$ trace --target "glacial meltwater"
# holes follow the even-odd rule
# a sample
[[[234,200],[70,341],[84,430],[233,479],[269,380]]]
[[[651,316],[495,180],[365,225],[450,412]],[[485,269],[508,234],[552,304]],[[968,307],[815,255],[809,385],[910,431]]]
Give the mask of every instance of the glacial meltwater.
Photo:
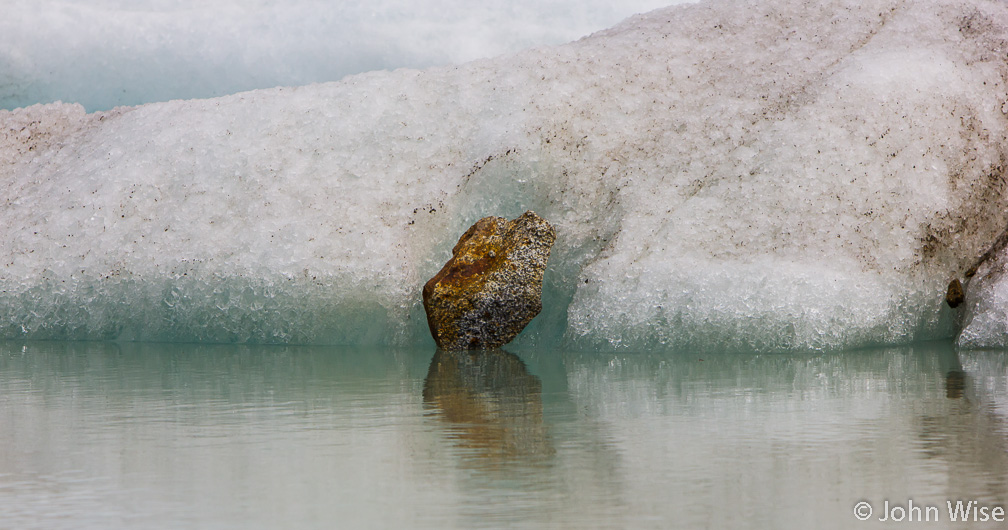
[[[946,500],[971,499],[987,506],[1003,506],[1008,494],[1008,358],[1006,351],[959,352],[948,342],[831,353],[582,353],[544,349],[452,354],[425,349],[52,342],[4,343],[0,351],[0,527],[21,529],[204,528],[666,528],[840,529],[880,527],[882,503],[941,507],[941,520],[926,528],[957,528],[946,512]],[[853,512],[858,502],[870,502],[877,513],[863,524]]]
[[[1008,3],[990,0],[710,0],[664,7],[654,0],[461,1],[195,0],[5,0],[0,15],[0,528],[740,528],[1003,527],[1008,496],[1008,34]],[[483,216],[515,217],[528,209],[548,220],[558,232],[543,281],[542,311],[504,352],[436,352],[421,302],[420,287],[445,263],[463,230]],[[946,287],[963,286],[957,308],[945,304]]]

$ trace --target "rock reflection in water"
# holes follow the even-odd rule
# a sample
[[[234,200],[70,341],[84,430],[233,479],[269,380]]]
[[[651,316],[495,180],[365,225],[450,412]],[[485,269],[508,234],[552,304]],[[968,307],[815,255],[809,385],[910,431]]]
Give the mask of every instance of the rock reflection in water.
[[[555,454],[543,422],[542,384],[539,378],[529,373],[523,361],[513,354],[502,350],[472,351],[449,351],[438,349],[431,361],[423,391],[424,405],[452,427],[450,433],[460,447],[472,451],[482,465],[493,466],[510,461],[537,461]]]
[[[951,498],[967,498],[1001,502],[1008,485],[1008,424],[1003,410],[999,410],[998,400],[991,391],[989,374],[1005,374],[1006,361],[1004,353],[964,351],[957,353],[949,351],[944,380],[945,402],[922,403],[920,408],[924,411],[920,419],[920,447],[924,456],[947,469],[946,478],[947,495]],[[995,385],[1003,384],[998,377]]]
[[[949,371],[946,375],[946,397],[950,399],[959,399],[964,397],[966,386],[966,373],[960,369],[955,369]]]

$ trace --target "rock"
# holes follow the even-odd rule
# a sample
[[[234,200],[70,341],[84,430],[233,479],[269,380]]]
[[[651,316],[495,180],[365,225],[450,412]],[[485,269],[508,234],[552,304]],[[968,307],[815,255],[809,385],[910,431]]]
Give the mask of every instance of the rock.
[[[953,279],[949,284],[946,295],[946,303],[952,308],[956,308],[965,300],[965,296],[962,284],[958,279]]]
[[[555,229],[535,213],[529,211],[511,221],[498,217],[486,217],[478,221],[463,234],[453,249],[453,256],[436,275],[427,282],[423,289],[423,300],[431,333],[440,348],[451,350],[496,348],[510,342],[541,310],[542,281],[550,250],[556,238]]]

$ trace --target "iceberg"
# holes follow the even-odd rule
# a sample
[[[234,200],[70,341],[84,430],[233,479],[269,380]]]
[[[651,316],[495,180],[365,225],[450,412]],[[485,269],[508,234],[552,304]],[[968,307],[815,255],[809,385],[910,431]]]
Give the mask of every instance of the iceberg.
[[[4,202],[0,213],[0,337],[35,338],[366,344],[429,344],[419,289],[450,255],[450,245],[476,220],[489,214],[512,218],[531,209],[554,224],[558,235],[544,283],[543,311],[515,344],[611,349],[824,350],[957,337],[972,346],[1003,344],[1008,287],[978,280],[967,287],[967,302],[957,311],[944,306],[944,292],[1008,225],[1005,171],[1008,152],[1008,6],[990,2],[723,0],[659,9],[571,43],[450,66],[358,74],[337,82],[243,92],[212,99],[170,101],[89,113],[80,104],[55,102],[0,112],[0,170]]]

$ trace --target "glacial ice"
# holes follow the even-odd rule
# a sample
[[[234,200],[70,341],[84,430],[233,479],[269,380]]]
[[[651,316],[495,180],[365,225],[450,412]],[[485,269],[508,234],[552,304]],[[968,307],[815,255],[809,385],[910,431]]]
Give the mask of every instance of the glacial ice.
[[[159,101],[220,96],[246,90],[340,80],[347,75],[375,70],[452,64],[518,51],[532,46],[560,44],[613,24],[631,14],[665,6],[663,0],[509,0],[505,2],[475,2],[460,0],[4,0],[0,20],[0,108],[8,109],[58,100],[81,103],[88,111]]]
[[[569,44],[453,66],[355,75],[340,82],[239,93],[214,99],[165,102],[89,114],[78,104],[50,104],[0,112],[0,167],[5,205],[0,214],[0,337],[378,344],[429,342],[418,289],[450,254],[450,245],[482,215],[514,217],[530,208],[555,224],[558,236],[545,282],[543,312],[518,340],[526,344],[636,349],[804,350],[866,346],[956,336],[972,346],[1003,345],[1008,288],[973,280],[964,306],[955,312],[943,304],[944,291],[1008,224],[1005,173],[1008,132],[1008,6],[985,1],[831,0],[821,2],[720,0],[653,11]]]

